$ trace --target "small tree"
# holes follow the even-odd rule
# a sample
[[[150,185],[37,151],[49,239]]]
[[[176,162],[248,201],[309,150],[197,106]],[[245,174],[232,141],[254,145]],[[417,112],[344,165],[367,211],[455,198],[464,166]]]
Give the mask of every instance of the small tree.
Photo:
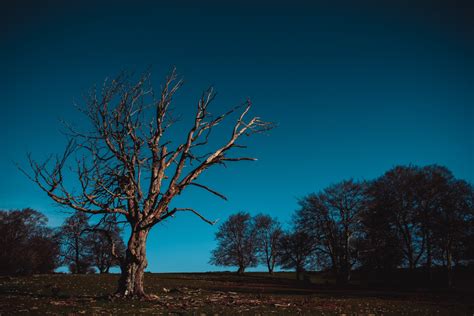
[[[75,212],[72,216],[66,218],[63,224],[59,229],[59,235],[61,243],[61,254],[64,264],[68,266],[71,273],[76,274],[81,274],[88,273],[93,271],[92,235],[87,215],[81,212]]]
[[[209,107],[215,96],[214,89],[208,88],[197,102],[194,118],[182,142],[174,145],[169,137],[169,128],[177,122],[170,107],[172,100],[182,83],[174,70],[167,78],[159,92],[155,93],[151,86],[150,74],[146,73],[136,81],[123,74],[110,81],[106,81],[100,91],[93,89],[86,99],[86,105],[81,110],[91,122],[91,131],[85,132],[70,128],[71,141],[67,145],[63,155],[49,163],[38,163],[29,157],[32,174],[25,173],[55,202],[83,213],[96,214],[114,214],[123,216],[130,226],[131,233],[128,243],[122,272],[116,295],[127,297],[145,297],[143,285],[144,271],[147,266],[146,251],[146,242],[151,229],[159,223],[172,217],[178,212],[191,212],[209,224],[215,223],[191,207],[169,208],[171,201],[190,185],[224,198],[222,194],[197,181],[200,175],[211,167],[239,161],[251,161],[256,159],[248,157],[232,156],[232,149],[245,147],[236,142],[243,137],[269,130],[274,125],[255,117],[246,119],[252,105],[249,101],[222,114],[212,115]],[[231,125],[229,136],[221,146],[209,150],[209,135],[226,118],[236,113],[235,123]],[[75,173],[80,190],[74,190],[66,184],[64,171],[71,155],[77,156]]]
[[[238,266],[238,274],[243,274],[246,268],[256,266],[258,262],[256,254],[256,243],[255,230],[253,226],[252,219],[249,213],[240,212],[230,216],[228,220],[221,225],[215,236],[218,243],[217,248],[213,250],[210,262],[212,264],[220,266]]]
[[[254,225],[256,242],[257,252],[257,256],[261,263],[266,265],[270,274],[273,274],[274,269],[276,264],[279,251],[279,241],[283,233],[281,226],[277,219],[271,217],[267,215],[260,214],[254,217]]]
[[[116,220],[114,219],[103,218],[100,222],[91,229],[91,250],[93,263],[98,269],[100,273],[108,273],[111,267],[120,266],[121,262],[121,259],[125,257],[125,245],[120,235],[122,231],[118,225]]]
[[[301,281],[301,275],[311,263],[312,255],[314,251],[314,242],[308,234],[302,231],[296,231],[283,234],[279,242],[280,251],[278,261],[282,268],[289,269],[295,269],[296,273],[296,279]]]

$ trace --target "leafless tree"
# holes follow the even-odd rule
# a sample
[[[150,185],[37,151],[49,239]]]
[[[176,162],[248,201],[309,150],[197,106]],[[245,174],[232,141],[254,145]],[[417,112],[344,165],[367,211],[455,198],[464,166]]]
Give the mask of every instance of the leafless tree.
[[[275,219],[267,215],[259,214],[254,217],[254,226],[256,239],[257,251],[257,255],[261,263],[266,265],[270,274],[273,274],[274,269],[277,262],[277,258],[279,251],[279,240],[283,233],[281,226],[277,219]]]
[[[58,233],[61,246],[61,251],[62,263],[68,266],[71,273],[80,274],[90,273],[94,271],[93,265],[92,240],[91,228],[88,221],[88,216],[82,212],[76,212],[68,218],[66,218]]]
[[[420,186],[421,174],[418,167],[414,166],[398,166],[386,172],[387,173],[372,182],[369,191],[371,198],[371,208],[383,212],[386,218],[386,222],[390,223],[399,239],[404,260],[409,269],[413,271],[418,265],[425,253],[426,245],[426,240],[422,223],[420,219],[422,200],[420,193]]]
[[[250,214],[242,212],[240,212],[229,217],[229,219],[221,225],[216,235],[216,239],[218,242],[217,248],[212,253],[210,263],[219,266],[238,266],[238,274],[243,274],[246,268],[256,266],[258,262],[256,254],[257,253],[255,231]]]
[[[313,241],[316,242],[315,249],[319,256],[324,256],[328,258],[333,271],[338,279],[339,283],[345,283],[349,280],[351,268],[356,261],[356,250],[354,246],[357,236],[360,231],[360,217],[365,205],[364,184],[355,182],[352,180],[347,180],[329,187],[319,194],[311,194],[300,201],[301,208],[298,212],[296,218],[297,224],[300,230],[304,231],[313,237]]]
[[[200,188],[224,199],[224,195],[204,184],[197,182],[198,177],[209,167],[240,161],[252,161],[256,158],[231,156],[232,149],[245,147],[236,142],[242,137],[269,130],[273,125],[256,117],[247,119],[251,106],[250,100],[222,114],[214,115],[210,112],[210,105],[216,95],[212,87],[206,90],[197,103],[194,118],[183,142],[174,147],[167,132],[178,119],[172,115],[171,101],[182,83],[173,69],[166,79],[159,93],[155,94],[151,86],[150,73],[146,72],[135,82],[131,76],[122,74],[113,80],[106,80],[101,90],[93,89],[87,99],[85,107],[80,109],[88,118],[92,126],[91,132],[85,133],[70,127],[69,132],[72,140],[67,145],[63,155],[39,164],[29,156],[32,173],[29,177],[57,203],[81,212],[92,214],[118,214],[123,216],[130,226],[131,232],[117,294],[126,297],[145,297],[143,286],[144,269],[147,265],[146,252],[146,240],[152,227],[180,212],[191,212],[209,224],[215,223],[191,207],[169,208],[170,202],[188,186]],[[220,146],[211,150],[208,141],[212,131],[225,119],[235,113],[238,115],[227,140]],[[70,156],[76,157],[75,170],[80,190],[76,192],[66,185],[64,169]]]
[[[312,260],[312,256],[314,253],[314,242],[310,235],[302,231],[296,231],[292,232],[284,233],[279,240],[279,246],[280,250],[278,258],[279,265],[286,269],[296,269],[296,279],[301,281],[301,275],[311,264]]]
[[[126,248],[121,236],[122,230],[113,216],[105,216],[95,225],[91,229],[91,250],[93,263],[98,269],[100,273],[108,273],[111,267],[120,266],[125,254],[125,250]]]
[[[450,172],[444,174],[441,186],[444,187],[441,194],[438,199],[439,205],[436,211],[433,222],[433,235],[434,245],[437,249],[443,266],[446,268],[447,276],[447,286],[451,288],[453,285],[453,266],[455,262],[462,258],[463,240],[468,237],[472,230],[474,222],[474,191],[472,185],[463,180],[456,179]]]

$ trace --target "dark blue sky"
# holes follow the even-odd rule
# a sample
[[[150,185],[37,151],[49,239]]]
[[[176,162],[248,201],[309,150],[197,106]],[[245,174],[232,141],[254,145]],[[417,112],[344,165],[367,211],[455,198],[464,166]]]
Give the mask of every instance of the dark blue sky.
[[[65,215],[14,167],[14,161],[25,163],[25,152],[33,152],[37,158],[62,151],[65,140],[60,133],[60,118],[82,125],[84,119],[73,108],[87,89],[124,69],[141,71],[152,64],[154,81],[158,84],[173,64],[184,77],[185,85],[176,98],[176,108],[187,117],[202,90],[212,83],[219,92],[214,107],[226,109],[250,97],[254,104],[254,113],[280,125],[268,135],[249,139],[247,153],[259,158],[259,162],[236,164],[227,169],[214,169],[201,180],[229,196],[229,202],[224,202],[202,191],[191,190],[179,198],[178,205],[199,209],[209,217],[224,220],[235,211],[263,212],[271,214],[288,223],[297,205],[297,198],[347,178],[372,179],[397,164],[441,164],[451,169],[457,177],[473,182],[474,114],[474,12],[469,2],[443,1],[386,1],[385,5],[377,1],[320,1],[256,4],[249,2],[199,2],[162,5],[157,2],[91,2],[36,4],[17,1],[14,7],[1,6],[0,77],[1,123],[0,188],[0,209],[32,207],[48,215],[51,225],[59,225]],[[217,230],[189,214],[181,214],[174,219],[155,228],[148,243],[149,267],[150,271],[204,271],[217,269],[208,265],[209,252],[214,247],[213,234]]]

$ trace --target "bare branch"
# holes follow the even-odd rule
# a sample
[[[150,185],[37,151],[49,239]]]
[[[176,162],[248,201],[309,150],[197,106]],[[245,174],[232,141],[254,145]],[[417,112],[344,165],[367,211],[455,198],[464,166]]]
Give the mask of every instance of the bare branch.
[[[223,165],[232,162],[257,160],[250,157],[231,157],[229,153],[233,149],[246,148],[241,144],[236,144],[239,138],[266,131],[272,128],[273,124],[262,120],[258,117],[247,118],[252,106],[250,101],[217,115],[211,113],[210,106],[216,95],[212,87],[205,90],[197,102],[193,121],[186,134],[185,141],[171,148],[171,140],[163,140],[167,129],[177,120],[172,115],[172,99],[183,83],[174,68],[166,78],[159,92],[155,94],[151,86],[150,72],[146,72],[133,82],[130,74],[122,73],[112,80],[105,80],[101,87],[92,89],[86,97],[86,106],[79,110],[88,117],[93,128],[88,132],[79,131],[71,125],[65,124],[68,134],[72,140],[61,157],[52,158],[40,164],[29,158],[32,175],[22,171],[56,202],[67,207],[90,214],[124,214],[133,227],[148,227],[172,215],[177,211],[190,211],[209,223],[213,223],[192,209],[176,209],[168,212],[168,207],[173,198],[178,195],[189,185],[201,188],[225,200],[225,195],[195,181],[207,169],[214,165]],[[232,127],[228,140],[216,149],[206,150],[211,136],[216,128],[226,119],[234,115],[238,116]],[[75,175],[79,186],[79,192],[67,188],[63,176],[66,163],[74,153],[77,167],[69,175]],[[167,186],[163,188],[165,181]]]
[[[182,211],[186,211],[194,213],[197,216],[202,220],[207,223],[211,225],[215,225],[219,220],[219,219],[212,221],[206,218],[198,212],[195,210],[191,208],[175,208],[167,214],[171,214],[167,216],[165,215],[166,217],[162,219],[160,219],[160,221],[164,219],[169,216],[173,216],[176,212]]]
[[[227,201],[227,197],[226,197],[222,194],[216,191],[211,189],[208,187],[204,185],[193,182],[189,184],[192,185],[193,185],[204,189],[215,195],[216,195],[221,198]]]

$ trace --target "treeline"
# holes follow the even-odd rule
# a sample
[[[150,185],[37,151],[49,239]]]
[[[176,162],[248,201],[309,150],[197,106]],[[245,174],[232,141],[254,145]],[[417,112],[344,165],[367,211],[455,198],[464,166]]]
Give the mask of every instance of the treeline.
[[[376,275],[379,279],[389,277],[398,269],[403,268],[409,271],[425,271],[425,282],[431,282],[433,271],[444,270],[446,284],[452,287],[453,267],[472,265],[474,257],[474,192],[472,186],[464,180],[456,179],[447,168],[435,165],[425,167],[409,166],[397,166],[373,181],[361,181],[347,180],[330,186],[320,192],[311,194],[299,200],[299,209],[294,213],[292,229],[283,231],[277,219],[261,214],[254,217],[242,212],[231,216],[220,228],[216,235],[217,247],[212,254],[210,263],[221,266],[237,266],[239,272],[259,264],[266,265],[271,274],[276,264],[284,269],[295,269],[299,280],[304,270],[320,270],[329,272],[340,284],[348,283],[355,271],[367,277]]]
[[[71,273],[95,273],[98,269],[99,273],[107,273],[111,267],[119,265],[125,251],[125,246],[120,235],[121,231],[114,217],[103,217],[99,222],[91,224],[87,215],[77,212],[66,219],[61,227],[55,228],[46,227],[48,220],[46,216],[37,211],[28,208],[22,210],[0,211],[0,275],[23,275],[47,273],[52,273],[57,267],[66,266]]]

